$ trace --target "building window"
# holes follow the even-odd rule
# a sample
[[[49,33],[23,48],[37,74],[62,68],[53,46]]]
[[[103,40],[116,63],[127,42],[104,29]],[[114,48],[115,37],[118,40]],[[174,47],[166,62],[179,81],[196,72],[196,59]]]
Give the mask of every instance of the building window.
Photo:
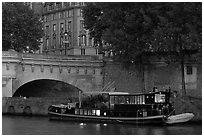
[[[44,21],[47,22],[48,20],[47,21],[47,16],[44,16]]]
[[[80,13],[79,16],[83,16],[83,11],[84,10],[80,9]]]
[[[54,20],[54,14],[51,14],[51,20]]]
[[[80,38],[81,45],[79,46],[86,46],[86,36],[84,35],[83,34]]]
[[[60,31],[63,32],[64,30],[64,23],[61,23],[60,26]]]
[[[63,36],[60,36],[60,48],[63,48]]]
[[[84,29],[84,20],[80,20],[80,30]]]
[[[65,11],[66,13],[65,12],[65,17],[68,18],[69,16],[69,11]]]
[[[61,13],[60,11],[60,19],[64,18],[64,13],[66,13],[62,11]]]
[[[49,5],[49,11],[53,10],[52,9],[52,5]]]
[[[68,30],[71,31],[71,21],[69,21],[68,24]]]
[[[73,13],[73,10],[69,10],[69,17],[72,17]]]
[[[46,26],[46,33],[45,31],[46,35],[49,35],[49,26]]]
[[[53,24],[53,33],[56,32],[56,24]]]
[[[192,75],[193,74],[193,70],[192,66],[188,66],[186,67],[187,71],[187,75]]]
[[[57,17],[57,13],[55,13],[54,16],[54,20],[59,19]]]
[[[82,48],[81,51],[81,55],[85,55],[85,49]]]
[[[55,49],[56,45],[56,37],[53,37],[53,44],[52,49]]]
[[[49,46],[49,39],[46,39],[46,45],[45,49],[47,50]]]

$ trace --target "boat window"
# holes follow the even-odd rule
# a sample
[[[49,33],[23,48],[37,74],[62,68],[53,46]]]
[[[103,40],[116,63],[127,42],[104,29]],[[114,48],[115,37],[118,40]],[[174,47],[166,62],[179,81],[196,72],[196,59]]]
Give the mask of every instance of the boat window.
[[[92,110],[92,115],[96,115],[96,110]]]
[[[119,97],[118,96],[114,96],[114,101],[115,99],[114,103],[116,104],[119,104]]]
[[[155,94],[155,103],[165,103],[165,94]]]
[[[87,109],[84,109],[84,115],[87,115]]]
[[[140,96],[136,96],[132,99],[130,99],[134,101],[132,102],[135,104],[145,104],[145,95],[138,95]]]
[[[114,96],[110,96],[110,104],[115,104],[114,100]]]
[[[125,100],[124,96],[120,96],[118,97],[119,99],[119,104],[125,104]]]
[[[79,114],[79,109],[75,109],[75,114]]]
[[[88,115],[92,115],[92,111],[90,110],[88,110]]]
[[[100,110],[96,110],[96,115],[99,116],[100,116]]]
[[[134,103],[135,101],[135,104],[138,104],[138,99],[139,101],[138,96],[135,96],[134,100],[135,99]]]
[[[142,104],[145,104],[145,95],[142,95]]]
[[[135,96],[130,96],[130,104],[135,104]]]
[[[80,115],[83,115],[83,109],[80,109]]]
[[[126,104],[130,104],[130,97],[128,96],[125,97],[125,102]]]
[[[142,104],[142,96],[140,94],[139,99],[139,104]]]

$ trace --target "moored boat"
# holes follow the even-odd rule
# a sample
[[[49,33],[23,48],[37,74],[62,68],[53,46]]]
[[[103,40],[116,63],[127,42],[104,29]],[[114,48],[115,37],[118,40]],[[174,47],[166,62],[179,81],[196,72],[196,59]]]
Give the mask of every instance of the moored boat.
[[[170,102],[170,92],[166,91],[158,91],[160,92],[155,92],[140,94],[131,94],[124,92],[112,92],[88,93],[84,93],[87,97],[81,97],[80,95],[79,103],[72,103],[57,105],[51,105],[48,110],[49,119],[54,120],[52,119],[59,120],[70,120],[88,122],[86,121],[95,122],[101,122],[106,123],[110,122],[134,124],[153,124],[158,123],[162,124],[166,122],[166,118],[174,109]]]

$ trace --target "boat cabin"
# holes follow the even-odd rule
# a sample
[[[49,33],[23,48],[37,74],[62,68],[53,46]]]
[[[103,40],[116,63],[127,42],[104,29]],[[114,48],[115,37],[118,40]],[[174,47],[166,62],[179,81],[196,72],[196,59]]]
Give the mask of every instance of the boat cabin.
[[[161,91],[157,92],[154,92],[142,94],[135,94],[117,95],[109,95],[110,99],[110,111],[111,111],[113,115],[122,116],[134,116],[138,117],[143,116],[141,117],[145,116],[164,115],[162,114],[166,115],[171,112],[172,108],[173,110],[171,103],[169,102],[170,98],[170,92]]]

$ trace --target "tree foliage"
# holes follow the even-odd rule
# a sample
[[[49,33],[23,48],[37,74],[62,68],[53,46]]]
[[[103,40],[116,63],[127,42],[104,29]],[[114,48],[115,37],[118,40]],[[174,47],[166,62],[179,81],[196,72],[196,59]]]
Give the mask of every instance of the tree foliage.
[[[6,50],[13,49],[16,51],[21,52],[25,49],[26,51],[28,46],[30,51],[31,50],[35,51],[39,49],[40,41],[43,35],[42,25],[43,25],[40,19],[40,16],[34,13],[29,7],[29,6],[24,3],[18,2],[13,2],[15,3],[9,2],[6,2],[2,3],[2,50]]]
[[[201,49],[201,30],[202,26],[201,22],[202,7],[202,3],[141,3],[119,2],[115,3],[88,3],[84,10],[85,27],[90,30],[90,34],[94,37],[97,42],[105,41],[110,45],[108,49],[114,52],[115,58],[121,61],[130,63],[135,61],[141,55],[146,52],[155,52],[159,53],[164,52],[173,52],[178,54],[182,51],[193,51]],[[179,46],[179,40],[182,47]]]
[[[114,59],[122,61],[126,66],[136,63],[139,57],[143,56],[145,54],[159,54],[164,56],[168,61],[172,61],[172,57],[167,55],[176,55],[178,62],[179,60],[181,65],[182,83],[182,88],[184,95],[186,94],[185,87],[185,78],[184,71],[185,55],[197,53],[201,53],[202,41],[202,2],[178,2],[164,3],[166,2],[158,3],[131,3],[127,2],[123,3],[119,2],[120,3],[88,3],[84,10],[85,27],[90,30],[90,34],[94,37],[96,41],[100,40],[99,42],[103,41],[108,43],[109,47],[105,50],[113,51]]]

